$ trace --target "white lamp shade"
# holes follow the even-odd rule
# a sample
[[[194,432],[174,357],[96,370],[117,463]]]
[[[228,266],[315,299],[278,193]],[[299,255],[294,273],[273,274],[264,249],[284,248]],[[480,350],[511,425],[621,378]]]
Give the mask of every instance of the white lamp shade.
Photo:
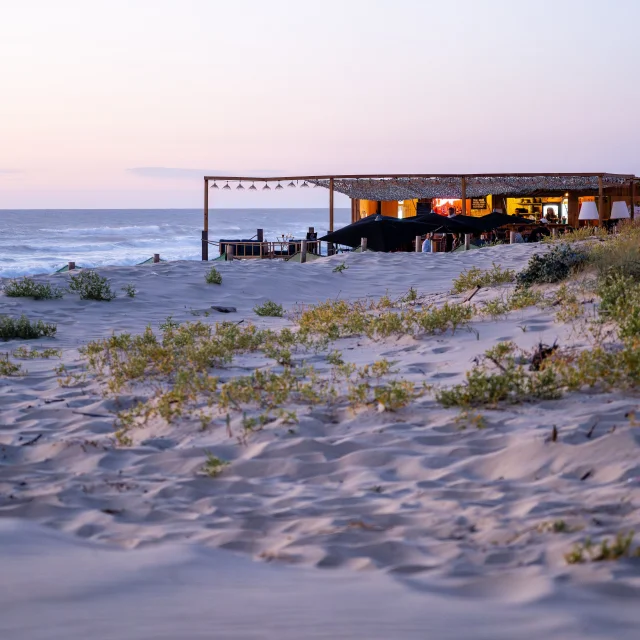
[[[616,201],[612,203],[611,215],[611,219],[626,219],[630,218],[630,214],[627,205],[624,201]]]
[[[595,201],[586,201],[582,203],[579,215],[579,220],[599,220],[598,210]]]

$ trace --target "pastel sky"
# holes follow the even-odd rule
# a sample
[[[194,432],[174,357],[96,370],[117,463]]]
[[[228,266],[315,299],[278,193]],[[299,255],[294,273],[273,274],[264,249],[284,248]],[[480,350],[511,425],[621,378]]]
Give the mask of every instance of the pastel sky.
[[[55,0],[0,0],[0,208],[201,207],[203,173],[260,173],[566,171],[602,171],[640,174],[640,83],[638,79],[640,4],[638,0],[337,0]],[[326,191],[319,189],[279,193],[215,192],[216,207],[325,206]]]

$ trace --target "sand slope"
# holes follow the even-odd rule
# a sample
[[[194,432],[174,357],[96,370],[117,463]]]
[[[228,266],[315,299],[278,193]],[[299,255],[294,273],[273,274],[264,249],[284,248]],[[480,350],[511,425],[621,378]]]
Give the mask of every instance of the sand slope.
[[[345,605],[334,621],[345,626],[341,637],[425,637],[423,630],[436,622],[437,638],[552,638],[629,637],[640,616],[633,604],[640,584],[637,561],[568,566],[562,557],[576,541],[640,528],[636,506],[640,489],[639,437],[632,415],[639,407],[635,396],[575,393],[562,399],[484,412],[488,428],[478,429],[427,397],[396,413],[307,410],[296,427],[270,427],[241,446],[221,428],[200,432],[195,420],[140,429],[131,448],[116,447],[113,438],[113,400],[103,398],[94,381],[78,388],[59,388],[52,361],[26,361],[27,377],[0,379],[0,504],[2,547],[27,556],[6,566],[14,586],[0,597],[10,617],[0,616],[7,633],[18,634],[33,596],[35,574],[52,561],[49,578],[37,579],[48,599],[61,579],[55,556],[63,558],[70,590],[58,600],[58,625],[76,609],[67,604],[89,588],[102,566],[113,566],[115,588],[90,590],[85,612],[113,607],[136,628],[128,637],[162,637],[172,615],[193,620],[186,637],[205,637],[211,623],[202,613],[209,588],[224,605],[214,610],[227,638],[337,637],[325,607]],[[75,296],[43,302],[0,297],[0,312],[58,322],[58,337],[37,344],[63,348],[63,361],[71,370],[79,364],[77,347],[117,330],[138,332],[171,316],[177,321],[230,319],[225,314],[202,315],[212,304],[237,306],[232,318],[272,327],[286,326],[291,320],[256,317],[252,306],[269,299],[290,307],[337,297],[400,296],[410,287],[443,301],[454,277],[470,266],[490,267],[492,261],[518,270],[540,246],[515,245],[454,254],[360,254],[322,259],[306,265],[260,261],[216,264],[225,279],[220,287],[203,283],[208,265],[187,262],[100,270],[117,288],[132,282],[140,294],[108,303],[81,301]],[[541,340],[586,347],[586,338],[572,326],[555,323],[552,311],[532,308],[498,321],[478,319],[471,330],[425,339],[341,340],[339,346],[347,360],[361,365],[386,356],[408,380],[446,385],[461,381],[472,360],[498,341],[511,340],[528,349]],[[198,474],[208,450],[232,464],[215,480]],[[245,584],[261,587],[250,607],[239,601]],[[69,540],[24,524],[27,519],[75,536]],[[234,372],[247,371],[260,364],[247,355],[234,363]],[[267,568],[210,549],[214,547],[270,563]],[[127,553],[86,547],[82,540],[135,550]],[[172,592],[175,608],[167,605],[165,579],[180,583]],[[237,571],[247,579],[229,591],[226,583]],[[570,531],[554,534],[550,526],[561,519]],[[482,290],[473,301],[500,295],[500,290]],[[57,637],[30,626],[30,638]],[[214,578],[218,567],[223,567],[225,590]],[[104,637],[122,632],[105,621]],[[150,627],[146,609],[153,607],[157,628]],[[265,619],[284,625],[264,632]],[[340,274],[332,270],[344,260],[349,268]],[[549,439],[554,424],[560,433],[557,443]],[[47,280],[58,283],[68,277],[62,273]],[[293,612],[305,610],[304,621]],[[79,567],[93,567],[85,576]]]

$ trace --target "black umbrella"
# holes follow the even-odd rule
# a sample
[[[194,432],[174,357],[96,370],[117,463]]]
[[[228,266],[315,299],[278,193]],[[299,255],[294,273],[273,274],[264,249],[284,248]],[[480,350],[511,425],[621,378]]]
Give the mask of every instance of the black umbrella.
[[[437,227],[433,224],[421,221],[416,217],[403,220],[378,214],[374,214],[324,236],[319,240],[354,247],[360,246],[362,237],[367,239],[367,247],[375,251],[392,251],[398,249],[414,240],[416,236],[435,231]]]
[[[479,232],[478,225],[472,221],[476,220],[472,217],[464,216],[446,217],[432,212],[432,213],[421,214],[413,218],[406,219],[407,221],[415,219],[417,221],[433,225],[437,229],[444,233],[459,233],[463,234]],[[464,220],[459,219],[464,217]]]
[[[498,212],[494,212],[480,217],[466,216],[456,216],[454,219],[475,227],[477,232],[487,232],[503,226],[512,224],[521,225],[531,225],[536,224],[534,221],[520,216],[506,214]]]

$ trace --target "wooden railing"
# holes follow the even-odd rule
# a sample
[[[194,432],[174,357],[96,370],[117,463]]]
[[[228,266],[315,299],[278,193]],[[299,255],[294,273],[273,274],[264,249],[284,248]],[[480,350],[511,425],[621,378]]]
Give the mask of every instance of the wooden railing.
[[[258,241],[247,241],[225,240],[218,242],[208,242],[211,244],[219,246],[219,254],[223,255],[227,253],[230,248],[233,253],[233,257],[239,259],[275,259],[279,258],[286,259],[291,257],[296,254],[301,252],[302,246],[302,240],[267,241],[260,242]],[[321,245],[320,241],[315,240],[313,241],[307,241],[307,252],[319,255],[321,254]]]

